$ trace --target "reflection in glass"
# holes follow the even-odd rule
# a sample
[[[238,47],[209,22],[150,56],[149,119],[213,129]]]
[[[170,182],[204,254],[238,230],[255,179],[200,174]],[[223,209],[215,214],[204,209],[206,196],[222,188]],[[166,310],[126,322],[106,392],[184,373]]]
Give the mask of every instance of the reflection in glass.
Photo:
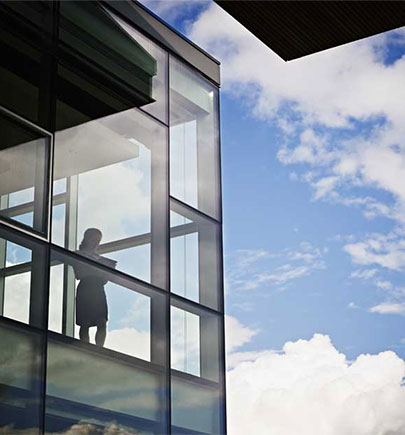
[[[97,344],[106,348],[147,361],[159,364],[164,360],[165,320],[165,300],[164,296],[102,269],[76,257],[61,254],[54,251],[52,257],[49,315],[49,329],[72,337],[79,338],[83,341]]]
[[[8,434],[17,433],[33,435],[40,433],[41,400],[41,340],[38,334],[1,324],[0,329],[0,341],[1,345],[0,360],[0,433]]]
[[[49,83],[45,69],[47,64],[47,57],[44,52],[41,53],[38,49],[43,43],[45,34],[51,23],[49,19],[53,7],[52,2],[22,1],[0,2],[0,49],[2,54],[0,58],[0,104],[35,123],[45,125],[44,119],[41,119],[40,112],[44,107],[39,108],[42,103],[48,104],[45,98],[40,101],[40,96],[46,89]]]
[[[46,278],[45,271],[45,248],[37,243],[33,243],[3,227],[0,230],[0,315],[21,322],[28,324],[29,323],[35,326],[42,327],[44,322],[43,313],[43,302],[45,295],[45,282]]]
[[[195,314],[186,312],[175,307],[171,307],[171,344],[172,348],[171,355],[171,367],[180,371],[195,375],[200,377],[200,332],[199,317]]]
[[[46,433],[65,433],[70,429],[93,434],[105,434],[105,428],[115,429],[115,433],[135,434],[140,433],[160,434],[165,433],[163,371],[150,367],[145,364],[132,364],[105,356],[100,352],[94,353],[74,343],[64,344],[52,339],[48,343],[46,402]]]
[[[171,232],[171,292],[207,306],[214,309],[220,309],[220,297],[221,283],[219,241],[219,225],[213,221],[204,217],[176,201],[172,199],[170,216]]]
[[[60,220],[64,220],[64,238],[61,233],[53,232],[53,241],[57,243],[64,239],[61,245],[75,252],[87,228],[97,228],[103,233],[103,240],[95,253],[118,261],[117,269],[162,287],[166,286],[165,270],[166,254],[165,243],[167,219],[166,208],[167,188],[165,176],[167,172],[166,141],[166,129],[136,110],[131,110],[87,123],[57,133],[55,144],[55,180],[66,179],[67,187],[65,193],[54,196],[54,205],[65,204],[64,217],[61,209],[53,218],[54,228],[62,229]]]
[[[172,298],[171,317],[171,368],[179,371],[210,380],[215,382],[219,382],[220,359],[219,355],[220,343],[220,330],[219,317],[204,310],[173,299]]]
[[[70,1],[60,3],[59,45],[61,61],[58,70],[57,93],[57,113],[56,120],[57,130],[65,129],[85,122],[103,117],[132,108],[148,105],[154,101],[152,94],[153,80],[157,73],[157,61],[152,53],[148,51],[122,28],[98,2],[78,2]]]
[[[218,387],[205,385],[190,381],[181,379],[172,374],[171,380],[172,420],[172,434],[176,434],[189,435],[194,433],[215,434],[220,434],[224,433],[222,426],[221,409],[220,395]]]
[[[218,125],[218,92],[215,87],[175,59],[170,58],[170,167],[171,195],[188,204],[217,219],[220,217],[219,204],[219,148]]]
[[[167,124],[168,123],[167,98],[167,90],[168,86],[167,79],[168,75],[167,71],[168,67],[168,57],[167,53],[154,43],[143,36],[136,30],[115,14],[110,11],[107,11],[109,14],[122,28],[135,41],[151,55],[156,61],[156,75],[153,76],[152,81],[152,98],[154,101],[148,104],[141,106],[142,110],[146,111],[158,119]]]
[[[19,222],[41,232],[46,233],[46,219],[48,156],[49,139],[4,114],[0,113],[0,129],[1,133],[0,150],[0,216]]]

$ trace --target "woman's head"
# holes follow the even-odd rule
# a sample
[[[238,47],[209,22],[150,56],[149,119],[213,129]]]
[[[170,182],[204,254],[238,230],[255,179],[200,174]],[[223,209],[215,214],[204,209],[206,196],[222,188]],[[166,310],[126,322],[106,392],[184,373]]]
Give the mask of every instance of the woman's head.
[[[79,250],[89,251],[91,252],[96,250],[100,243],[102,238],[102,233],[99,229],[95,228],[88,228],[84,233],[83,239],[79,247]]]

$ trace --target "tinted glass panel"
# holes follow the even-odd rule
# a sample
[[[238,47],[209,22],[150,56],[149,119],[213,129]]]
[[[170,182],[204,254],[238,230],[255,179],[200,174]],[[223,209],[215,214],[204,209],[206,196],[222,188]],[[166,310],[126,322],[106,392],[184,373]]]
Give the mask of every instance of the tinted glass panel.
[[[39,327],[43,327],[44,323],[44,303],[46,287],[46,272],[47,268],[46,259],[46,248],[2,227],[0,229],[0,312],[2,316]]]
[[[219,218],[219,140],[218,111],[217,107],[218,93],[217,89],[198,75],[171,57],[170,62],[170,153],[171,195],[215,218]]]
[[[52,257],[49,315],[49,329],[90,343],[147,361],[152,361],[158,364],[163,364],[165,357],[165,296],[122,278],[74,257],[61,254],[54,250]]]
[[[167,188],[167,150],[166,129],[140,112],[134,109],[119,113],[58,132],[55,141],[55,180],[66,180],[66,192],[57,194],[54,198],[54,205],[59,207],[53,218],[53,241],[69,249],[88,256],[89,235],[85,230],[92,228],[101,231],[101,238],[92,259],[162,287],[166,287]]]
[[[45,121],[44,115],[49,105],[49,101],[46,97],[49,83],[48,76],[50,72],[49,61],[43,52],[38,51],[38,47],[44,48],[47,37],[43,38],[51,28],[52,2],[35,2],[12,1],[0,3],[0,47],[2,55],[0,59],[0,104],[34,122],[44,125]]]
[[[109,12],[110,15],[122,28],[132,38],[156,60],[156,73],[152,79],[152,98],[154,101],[148,104],[141,106],[142,110],[146,111],[166,124],[168,123],[168,112],[167,108],[168,92],[168,54],[154,43],[146,38],[131,26],[112,12]]]
[[[50,340],[48,344],[46,416],[46,433],[67,433],[69,429],[74,433],[99,434],[113,433],[132,434],[144,433],[157,434],[165,433],[163,383],[164,377],[161,372],[145,365],[136,365],[105,356],[100,352],[94,353],[83,347]]]
[[[196,434],[223,434],[221,413],[222,409],[222,405],[220,399],[220,393],[217,388],[199,384],[191,381],[180,379],[172,375],[171,382],[172,414],[172,434],[180,434],[186,435]]]
[[[97,2],[70,1],[61,3],[59,36],[60,40],[60,50],[64,65],[59,70],[58,82],[57,129],[70,127],[86,120],[95,119],[130,108],[143,106],[154,101],[152,94],[152,81],[157,72],[157,60],[126,32]]]
[[[16,221],[46,234],[47,216],[47,191],[48,157],[50,139],[18,122],[10,117],[0,112],[0,129],[1,133],[0,144],[0,216]]]
[[[40,433],[41,399],[41,337],[35,333],[0,324],[0,341],[1,345],[0,360],[0,433],[9,435],[14,433],[35,435]]]
[[[220,317],[208,312],[172,298],[171,317],[171,368],[179,371],[210,380],[215,382],[219,382],[221,334],[220,333]]]
[[[171,231],[171,291],[184,297],[215,309],[220,309],[220,293],[222,288],[221,275],[220,246],[220,229],[218,224],[211,220],[206,218],[177,202],[172,200],[170,217]]]

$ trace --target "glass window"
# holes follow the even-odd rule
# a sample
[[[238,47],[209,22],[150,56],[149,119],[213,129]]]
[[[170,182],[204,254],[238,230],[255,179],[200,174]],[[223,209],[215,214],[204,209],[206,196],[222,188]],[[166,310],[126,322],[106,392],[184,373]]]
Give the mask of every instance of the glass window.
[[[41,434],[41,405],[42,401],[41,394],[41,359],[42,341],[40,335],[32,331],[22,330],[8,325],[0,324],[0,341],[1,345],[0,360],[0,433],[7,434]]]
[[[56,133],[54,180],[66,180],[65,191],[54,196],[53,239],[55,243],[92,259],[163,288],[167,287],[167,195],[167,129],[135,109],[132,109],[61,131]]]
[[[220,246],[220,229],[218,224],[196,212],[192,209],[172,199],[171,204],[170,222],[171,228],[171,292],[179,295],[217,310],[221,307],[220,295],[222,287],[221,277]]]
[[[30,128],[11,117],[5,112],[0,112],[0,129],[2,133],[0,145],[0,217],[12,220],[46,234],[47,226],[48,157],[50,141],[49,137]]]
[[[18,235],[14,231],[10,231],[3,227],[0,227],[0,314],[5,317],[21,322],[39,327],[44,327],[44,304],[46,284],[46,272],[47,268],[46,259],[46,247],[34,242],[22,235]]]
[[[93,265],[77,257],[63,254],[53,250],[51,258],[51,264],[49,308],[49,329],[79,339],[84,342],[92,344],[157,364],[164,364],[165,356],[165,308],[166,298],[157,292]]]
[[[19,1],[0,2],[0,47],[2,55],[0,59],[0,104],[28,119],[41,125],[47,124],[43,113],[48,112],[50,100],[44,97],[49,85],[48,75],[50,71],[48,59],[43,52],[38,51],[38,47],[42,46],[45,39],[41,36],[52,27],[52,2],[34,1],[27,2]]]
[[[141,434],[161,434],[166,432],[164,381],[165,377],[162,370],[155,366],[127,361],[109,357],[97,348],[93,349],[81,346],[79,342],[61,342],[51,338],[48,342],[45,433],[70,433],[103,434],[110,433]]]
[[[60,52],[63,65],[59,69],[57,88],[58,92],[57,115],[57,129],[64,129],[89,120],[95,119],[132,108],[138,108],[149,105],[163,95],[159,87],[164,85],[165,56],[157,49],[148,50],[152,46],[141,39],[136,38],[134,33],[129,34],[124,24],[115,19],[97,2],[60,2],[60,25],[59,30]],[[166,103],[164,99],[151,110],[164,115]],[[156,86],[156,93],[152,92]]]
[[[130,25],[113,13],[109,11],[107,11],[110,15],[128,34],[133,39],[153,57],[156,61],[156,73],[152,79],[152,98],[154,101],[148,104],[141,106],[141,108],[163,122],[168,124],[168,112],[167,108],[168,92],[168,54],[161,48],[141,34]]]
[[[212,313],[172,298],[171,315],[171,368],[185,373],[216,382],[219,382],[220,358],[220,344],[221,340],[220,329],[220,318]]]
[[[223,422],[221,394],[218,387],[205,385],[191,380],[182,379],[175,375],[171,376],[171,400],[172,434],[178,435],[205,434],[224,434]]]
[[[219,219],[220,215],[219,204],[219,136],[218,113],[218,89],[175,59],[170,58],[170,157],[171,195],[213,217]]]

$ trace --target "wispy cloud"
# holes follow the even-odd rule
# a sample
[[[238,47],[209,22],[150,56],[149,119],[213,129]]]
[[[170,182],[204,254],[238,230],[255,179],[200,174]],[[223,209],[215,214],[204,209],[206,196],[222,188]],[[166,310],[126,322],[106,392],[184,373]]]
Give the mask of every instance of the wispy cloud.
[[[405,303],[393,303],[385,302],[387,303],[382,303],[371,307],[369,311],[372,313],[385,314],[399,314],[404,315],[405,313]]]
[[[316,248],[307,242],[303,242],[297,248],[288,248],[276,253],[272,253],[263,249],[255,250],[239,250],[228,256],[226,272],[226,278],[228,290],[252,290],[257,289],[266,284],[270,284],[279,288],[305,276],[311,275],[314,271],[324,269],[325,265],[324,256],[327,250]]]

